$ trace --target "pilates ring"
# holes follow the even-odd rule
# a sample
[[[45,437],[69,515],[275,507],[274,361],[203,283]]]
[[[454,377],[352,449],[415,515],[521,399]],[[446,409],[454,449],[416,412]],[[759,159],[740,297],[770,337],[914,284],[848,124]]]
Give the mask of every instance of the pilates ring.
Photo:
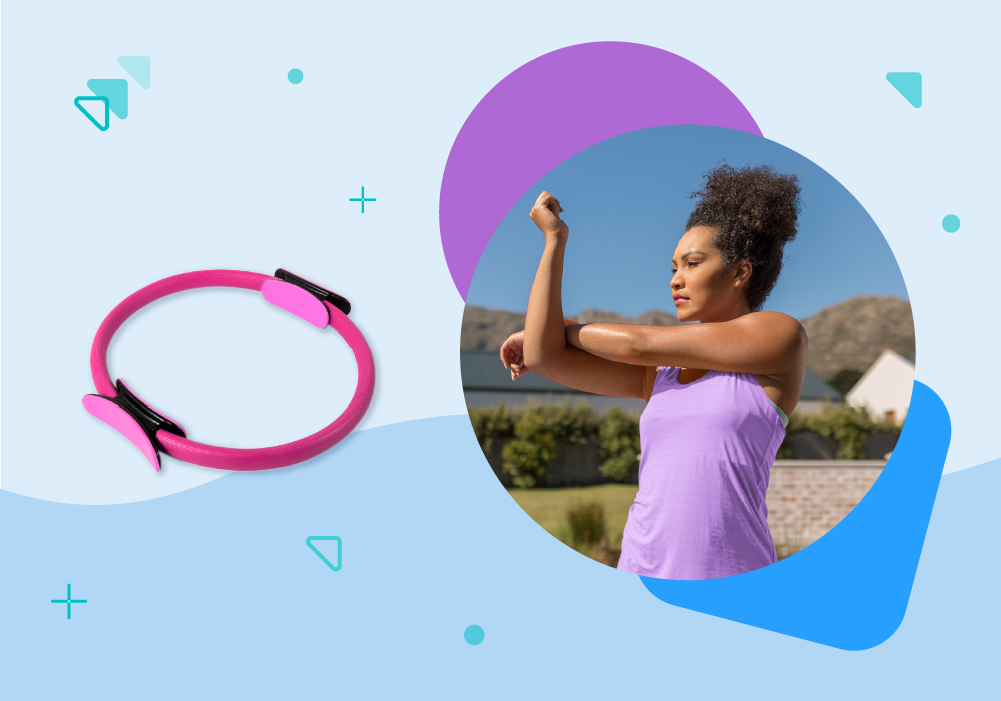
[[[240,471],[268,470],[300,463],[328,450],[349,434],[365,414],[373,396],[375,375],[372,353],[363,335],[348,317],[351,307],[345,298],[279,268],[273,276],[245,271],[213,270],[189,272],[162,279],[137,291],[118,304],[101,323],[91,347],[90,366],[97,394],[87,394],[82,401],[87,412],[113,428],[135,445],[159,473],[161,451],[178,460],[211,468]],[[250,449],[223,448],[190,441],[178,423],[154,409],[132,392],[120,378],[113,385],[107,366],[107,351],[114,334],[131,315],[156,300],[174,293],[203,287],[230,287],[260,291],[265,300],[320,328],[332,327],[344,338],[354,354],[358,368],[358,383],[348,407],[334,422],[310,436],[278,446]]]

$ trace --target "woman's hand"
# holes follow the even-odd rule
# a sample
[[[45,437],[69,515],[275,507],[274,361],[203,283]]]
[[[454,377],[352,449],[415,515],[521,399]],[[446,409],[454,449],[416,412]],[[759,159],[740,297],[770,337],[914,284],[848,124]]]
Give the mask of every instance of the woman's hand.
[[[569,235],[569,228],[565,222],[560,219],[559,213],[564,211],[555,197],[544,190],[537,199],[530,212],[530,216],[537,226],[543,232],[547,239],[567,240]]]
[[[510,370],[512,381],[532,371],[524,364],[524,330],[511,335],[505,342],[500,349],[500,356],[505,368]]]

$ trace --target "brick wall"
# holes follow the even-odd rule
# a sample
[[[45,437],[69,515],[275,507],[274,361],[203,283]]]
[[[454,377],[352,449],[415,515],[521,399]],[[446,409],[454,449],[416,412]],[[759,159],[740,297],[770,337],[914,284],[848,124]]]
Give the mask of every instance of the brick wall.
[[[769,525],[780,558],[791,554],[817,540],[836,525],[858,504],[881,473],[885,461],[789,461],[777,461],[772,468],[766,499]]]

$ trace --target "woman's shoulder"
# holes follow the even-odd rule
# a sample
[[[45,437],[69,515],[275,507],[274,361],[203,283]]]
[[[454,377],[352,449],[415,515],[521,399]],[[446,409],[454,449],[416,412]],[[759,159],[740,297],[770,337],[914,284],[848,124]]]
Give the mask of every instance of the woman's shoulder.
[[[785,339],[790,345],[797,345],[808,340],[805,329],[799,321],[790,315],[776,311],[758,311],[750,313],[733,320],[749,327],[766,332],[770,338]]]
[[[798,320],[791,316],[782,312],[776,311],[756,311],[744,315],[738,318],[747,322],[758,324],[791,328],[803,328]]]

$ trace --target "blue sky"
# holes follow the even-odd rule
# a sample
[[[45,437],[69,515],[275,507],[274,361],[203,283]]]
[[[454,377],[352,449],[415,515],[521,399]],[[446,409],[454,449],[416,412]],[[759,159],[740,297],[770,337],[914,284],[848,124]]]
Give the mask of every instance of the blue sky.
[[[702,186],[702,174],[723,158],[732,166],[770,164],[780,172],[798,175],[802,188],[798,238],[786,246],[784,270],[764,309],[781,311],[801,319],[856,295],[882,294],[907,299],[905,284],[889,246],[861,204],[829,174],[799,154],[770,140],[719,127],[676,126],[647,129],[622,135],[593,146],[565,161],[537,182],[510,210],[490,240],[471,283],[467,303],[489,308],[524,312],[545,239],[527,215],[539,192],[548,190],[560,199],[571,234],[565,262],[563,294],[564,311],[569,317],[589,307],[634,316],[654,308],[674,313],[670,287],[672,254],[695,202],[688,195]]]

